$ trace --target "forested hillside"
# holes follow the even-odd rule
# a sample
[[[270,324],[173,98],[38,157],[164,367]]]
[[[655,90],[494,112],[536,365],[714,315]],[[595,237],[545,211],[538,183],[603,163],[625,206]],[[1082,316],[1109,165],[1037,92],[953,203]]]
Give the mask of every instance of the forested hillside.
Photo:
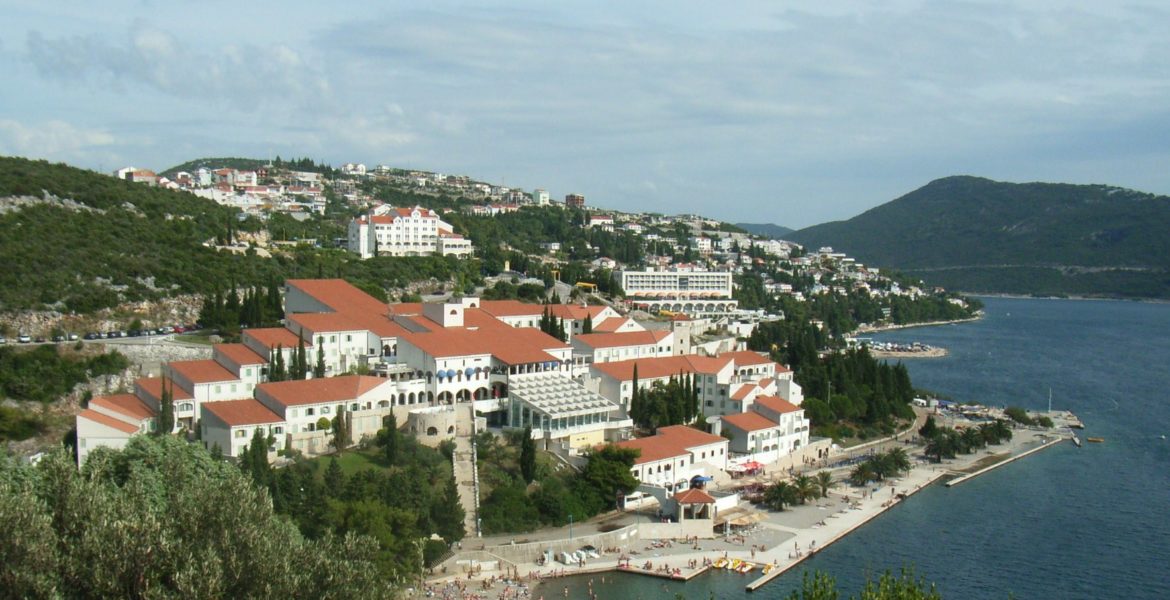
[[[186,293],[209,293],[228,289],[234,282],[242,285],[263,285],[272,280],[293,277],[343,277],[363,286],[387,288],[432,278],[468,284],[480,281],[479,262],[437,257],[358,259],[344,250],[302,246],[267,260],[251,252],[241,254],[217,251],[202,243],[225,235],[229,228],[246,227],[236,221],[237,211],[190,194],[151,187],[64,165],[0,156],[0,265],[0,310],[53,309],[84,313],[130,301],[146,300]]]
[[[972,292],[1108,295],[1134,297],[1170,297],[1170,198],[1102,185],[1076,185],[1039,183],[1013,184],[972,177],[944,178],[846,221],[823,224],[795,232],[787,237],[808,247],[831,246],[869,264],[893,267],[937,285]]]
[[[784,239],[795,230],[771,223],[735,223],[736,226],[750,233],[774,239]]]

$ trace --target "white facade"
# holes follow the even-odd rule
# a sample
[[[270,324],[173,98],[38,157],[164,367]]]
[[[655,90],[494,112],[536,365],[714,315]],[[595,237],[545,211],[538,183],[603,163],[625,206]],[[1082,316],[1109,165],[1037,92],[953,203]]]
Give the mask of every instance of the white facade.
[[[425,256],[437,253],[448,255],[464,256],[471,253],[471,242],[453,234],[452,226],[442,221],[434,211],[417,206],[413,208],[395,208],[382,205],[368,214],[351,221],[348,228],[348,249],[364,258],[380,255],[387,256]]]

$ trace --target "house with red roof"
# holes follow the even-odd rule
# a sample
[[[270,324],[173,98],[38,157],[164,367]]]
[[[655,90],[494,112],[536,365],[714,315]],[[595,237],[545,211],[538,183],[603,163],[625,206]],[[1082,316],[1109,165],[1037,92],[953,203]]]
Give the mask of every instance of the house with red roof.
[[[797,452],[809,444],[810,423],[800,406],[774,395],[757,395],[752,398],[744,412],[724,415],[712,421],[713,431],[717,433],[728,432],[731,439],[729,448],[734,456],[768,465]]]
[[[639,482],[638,490],[629,496],[627,501],[648,495],[655,498],[668,514],[676,509],[677,501],[671,499],[674,494],[691,488],[695,477],[709,477],[726,470],[730,454],[727,438],[682,425],[659,427],[655,435],[616,443],[618,447],[634,449],[640,452],[630,472]]]
[[[571,339],[574,357],[583,357],[584,364],[598,363],[667,356],[672,354],[674,343],[673,332],[666,330],[644,330],[615,333],[593,333],[576,335]]]
[[[77,451],[79,464],[83,464],[90,452],[99,447],[108,447],[114,449],[124,448],[132,436],[153,431],[155,423],[155,413],[134,394],[118,394],[114,395],[93,397],[86,408],[76,416],[77,438],[78,442]]]
[[[353,219],[348,226],[348,249],[364,259],[374,256],[427,256],[435,254],[462,256],[470,255],[472,250],[470,242],[455,234],[452,226],[444,221],[432,210],[418,206],[407,208],[382,205],[374,209],[369,213]]]

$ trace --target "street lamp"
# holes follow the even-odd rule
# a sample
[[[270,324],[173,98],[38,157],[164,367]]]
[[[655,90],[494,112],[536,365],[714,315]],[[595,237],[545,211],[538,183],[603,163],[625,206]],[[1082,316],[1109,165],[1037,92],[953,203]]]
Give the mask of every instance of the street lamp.
[[[572,542],[573,536],[572,530],[573,526],[573,515],[569,513],[569,541]]]

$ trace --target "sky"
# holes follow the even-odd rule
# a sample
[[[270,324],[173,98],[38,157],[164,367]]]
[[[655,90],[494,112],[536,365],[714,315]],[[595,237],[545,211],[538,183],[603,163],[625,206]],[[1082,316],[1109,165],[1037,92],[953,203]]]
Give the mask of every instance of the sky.
[[[1018,1],[616,2],[302,2],[0,0],[0,154],[42,158],[106,172],[128,165],[159,170],[206,156],[307,157],[337,165],[349,162],[430,170],[530,190],[543,187],[555,198],[580,192],[593,207],[672,214],[696,213],[732,222],[769,222],[796,228],[851,217],[947,175],[977,175],[999,180],[1111,184],[1165,195],[1170,191],[1170,3],[1159,1]]]

